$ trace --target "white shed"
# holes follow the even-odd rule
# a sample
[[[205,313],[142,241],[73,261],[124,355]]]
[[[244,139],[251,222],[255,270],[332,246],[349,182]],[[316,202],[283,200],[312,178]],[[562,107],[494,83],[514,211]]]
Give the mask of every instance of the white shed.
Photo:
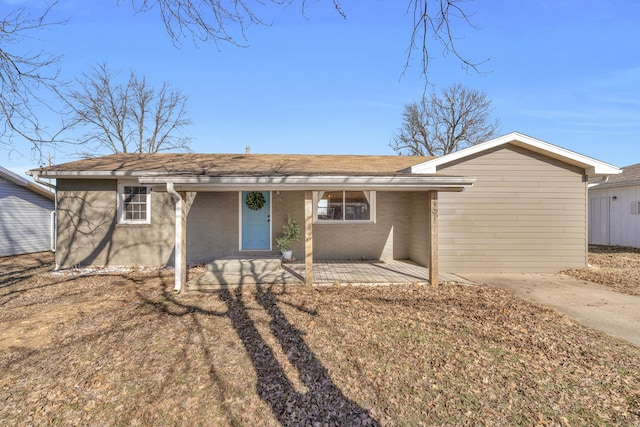
[[[640,248],[640,163],[622,168],[622,174],[608,177],[608,179],[595,183],[590,184],[589,193],[589,244],[633,247]]]
[[[0,166],[0,257],[51,250],[54,250],[53,230],[55,207],[54,201],[55,197],[53,193],[34,183]]]

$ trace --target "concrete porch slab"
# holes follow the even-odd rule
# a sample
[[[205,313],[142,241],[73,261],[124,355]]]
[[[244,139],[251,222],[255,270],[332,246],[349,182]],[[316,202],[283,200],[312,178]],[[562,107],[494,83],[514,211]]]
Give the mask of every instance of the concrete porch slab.
[[[314,284],[349,284],[381,284],[428,283],[429,277],[429,269],[411,262],[399,260],[389,261],[353,261],[338,260],[334,261],[320,261],[314,262]],[[235,267],[209,268],[202,274],[187,282],[186,287],[187,291],[213,291],[231,286],[247,284],[282,284],[300,285],[304,284],[305,266],[303,262],[281,263],[281,268],[276,271],[263,271],[255,266],[260,265],[255,259],[251,259],[249,267],[239,269]],[[471,282],[452,274],[442,273],[438,276],[440,281],[454,282],[472,284]]]

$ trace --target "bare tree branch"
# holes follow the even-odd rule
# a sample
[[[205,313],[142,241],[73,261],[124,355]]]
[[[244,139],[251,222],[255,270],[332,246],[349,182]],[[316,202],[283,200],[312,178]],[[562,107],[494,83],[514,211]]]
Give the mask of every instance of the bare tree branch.
[[[128,81],[121,83],[116,82],[117,74],[109,70],[108,65],[103,63],[95,67],[91,75],[83,75],[84,80],[78,80],[79,89],[72,91],[67,99],[74,116],[70,129],[84,129],[85,133],[74,143],[81,146],[80,154],[88,158],[105,151],[113,153],[124,152],[151,153],[163,151],[187,151],[190,138],[178,135],[182,129],[190,124],[186,108],[187,97],[179,91],[173,90],[165,82],[159,90],[155,90],[147,83],[146,78],[137,76],[134,72],[130,73]]]
[[[427,99],[424,95],[419,102],[414,102],[405,106],[402,126],[389,145],[400,155],[436,156],[445,155],[463,148],[492,139],[500,126],[498,120],[491,120],[491,101],[486,98],[486,94],[480,91],[466,88],[459,84],[455,84],[443,90],[440,95],[433,93]]]
[[[36,152],[41,150],[43,144],[53,143],[58,134],[51,134],[41,124],[38,116],[42,109],[58,112],[50,103],[48,99],[58,96],[60,88],[64,83],[58,81],[59,71],[57,65],[60,58],[41,51],[33,52],[21,52],[21,44],[34,36],[34,32],[53,26],[65,23],[49,21],[50,14],[58,1],[54,1],[45,7],[43,11],[33,18],[24,6],[12,11],[0,19],[0,135],[0,148],[11,149],[15,138],[23,138],[31,143]]]
[[[270,4],[285,7],[290,5],[297,0],[148,0],[130,0],[134,10],[138,13],[148,12],[157,8],[168,34],[176,45],[185,37],[190,37],[194,43],[211,41],[219,48],[221,43],[227,43],[237,46],[246,46],[247,39],[246,30],[252,25],[270,25],[261,18],[259,11]],[[335,9],[341,16],[346,17],[338,0],[332,0]],[[302,0],[303,15],[306,1]]]
[[[402,73],[403,77],[409,68],[414,55],[414,51],[419,51],[421,56],[421,73],[425,79],[425,83],[429,83],[428,70],[432,57],[430,53],[433,49],[430,39],[442,46],[444,56],[452,54],[460,61],[465,69],[474,71],[481,74],[479,66],[489,59],[477,62],[471,61],[458,50],[456,40],[454,28],[455,22],[459,21],[472,28],[477,29],[471,22],[470,15],[462,5],[472,0],[411,0],[407,12],[413,14],[413,25],[405,63]]]

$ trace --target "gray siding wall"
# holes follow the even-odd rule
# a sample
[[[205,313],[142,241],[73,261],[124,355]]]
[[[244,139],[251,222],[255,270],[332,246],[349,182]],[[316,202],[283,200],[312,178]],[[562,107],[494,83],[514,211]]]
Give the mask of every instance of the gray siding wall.
[[[587,265],[587,188],[583,170],[529,151],[513,146],[505,146],[439,169],[439,173],[469,176],[475,176],[477,180],[473,187],[462,193],[439,193],[439,263],[441,271],[454,272],[550,272],[570,268],[581,268]]]
[[[54,202],[21,186],[0,177],[0,256],[6,256],[51,250],[51,213],[54,209]]]
[[[83,265],[164,265],[173,263],[174,235],[174,205],[169,194],[158,192],[151,192],[151,224],[117,224],[117,180],[57,180],[58,213],[57,217],[58,237],[56,256],[56,263],[59,268],[66,268]]]
[[[640,185],[608,188],[593,188],[589,190],[589,242],[594,244],[627,246],[640,248],[640,214],[633,213],[632,204],[640,202]]]

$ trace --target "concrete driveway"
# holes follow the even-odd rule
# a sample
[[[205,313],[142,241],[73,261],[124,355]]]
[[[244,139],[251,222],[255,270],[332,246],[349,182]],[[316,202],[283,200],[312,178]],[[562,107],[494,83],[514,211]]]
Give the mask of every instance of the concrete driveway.
[[[598,284],[579,280],[559,274],[511,273],[496,274],[468,273],[460,276],[478,284],[483,284],[511,290],[516,296],[552,307],[565,314],[593,328],[598,329],[616,337],[622,338],[640,347],[640,296],[634,296],[620,293]]]

